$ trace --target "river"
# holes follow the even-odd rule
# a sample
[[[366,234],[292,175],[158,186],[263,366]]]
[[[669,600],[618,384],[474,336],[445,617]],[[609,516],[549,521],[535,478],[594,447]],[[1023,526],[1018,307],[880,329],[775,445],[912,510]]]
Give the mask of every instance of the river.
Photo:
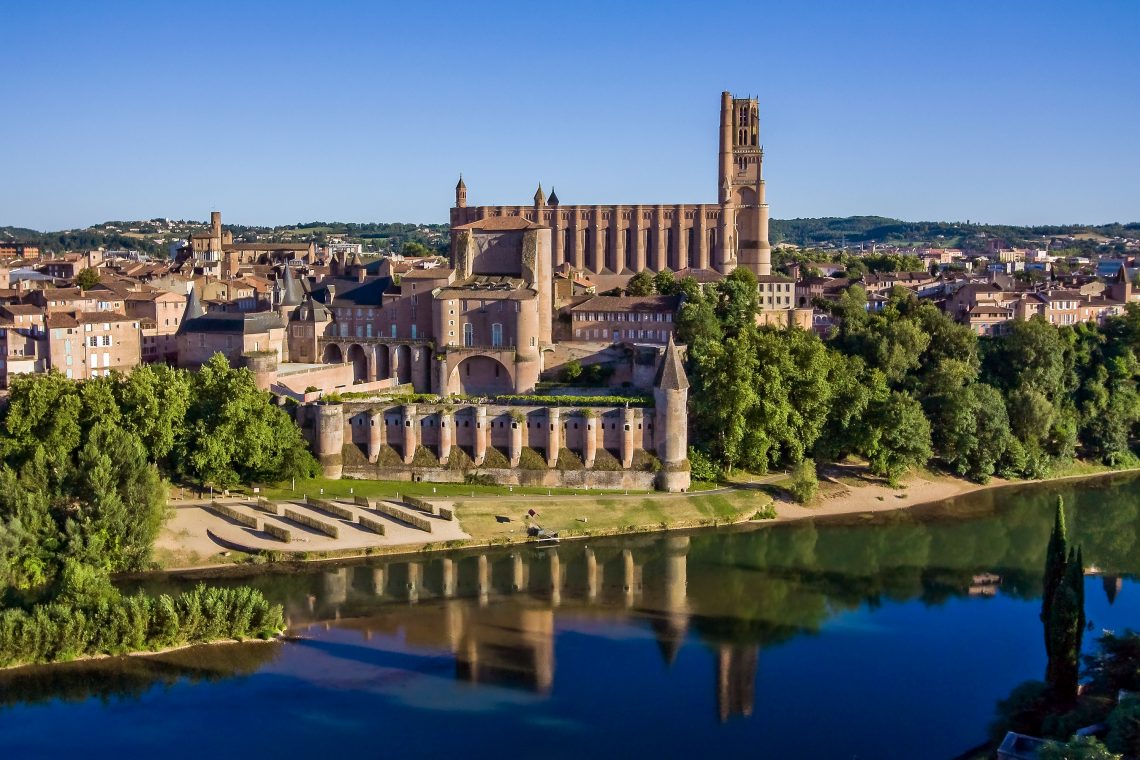
[[[980,491],[945,503],[873,517],[565,543],[548,549],[503,549],[325,566],[301,573],[266,572],[247,580],[284,605],[294,642],[195,647],[165,655],[26,669],[0,676],[0,757],[155,756],[177,758],[335,755],[417,757],[453,754],[576,757],[702,756],[730,752],[769,758],[951,758],[985,740],[996,703],[1021,681],[1042,676],[1045,662],[1038,612],[1044,554],[1058,494],[1065,496],[1071,539],[1085,550],[1088,647],[1102,629],[1140,628],[1140,477]],[[145,583],[153,593],[189,582],[165,580]]]

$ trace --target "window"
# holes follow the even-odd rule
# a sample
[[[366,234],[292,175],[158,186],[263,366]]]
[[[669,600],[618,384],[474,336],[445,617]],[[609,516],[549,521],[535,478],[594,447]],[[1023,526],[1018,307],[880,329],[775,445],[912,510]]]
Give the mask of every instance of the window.
[[[98,347],[98,336],[91,336],[88,340],[88,347]]]
[[[417,325],[413,324],[411,326],[411,337],[413,340],[417,339]]]
[[[98,354],[94,352],[91,356],[91,367],[95,368],[99,366],[98,363]]]
[[[470,347],[474,345],[473,326],[470,322],[463,325],[463,334],[464,346]]]
[[[392,338],[396,338],[397,336],[397,326],[396,324],[392,324],[390,328],[390,333]]]
[[[502,346],[502,327],[501,323],[492,323],[492,346]]]
[[[111,336],[105,334],[102,338],[102,346],[107,347],[111,346],[112,344]]]

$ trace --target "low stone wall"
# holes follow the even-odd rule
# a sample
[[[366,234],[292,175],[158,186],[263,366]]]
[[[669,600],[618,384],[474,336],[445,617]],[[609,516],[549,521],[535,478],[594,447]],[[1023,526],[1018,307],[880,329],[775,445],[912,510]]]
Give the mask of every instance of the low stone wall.
[[[403,509],[382,501],[377,501],[373,507],[376,511],[429,533],[432,533],[432,525],[430,521]]]
[[[259,529],[259,520],[254,516],[246,514],[230,506],[216,502],[211,502],[205,508],[209,510],[255,530]]]
[[[351,522],[355,521],[356,515],[353,511],[347,508],[340,506],[329,500],[315,498],[306,496],[306,504],[314,508],[331,515]]]
[[[499,468],[483,468],[466,471],[445,468],[360,466],[345,464],[344,476],[362,479],[405,481],[419,481],[441,483],[465,483],[467,474],[487,476],[497,484],[541,487],[584,488],[615,490],[655,490],[657,473],[632,470],[613,471],[593,470],[534,470]]]
[[[262,497],[261,497],[252,505],[257,509],[272,515],[280,516],[284,507],[282,504],[270,501]]]
[[[360,526],[377,534],[382,536],[386,535],[386,529],[384,524],[382,521],[363,515],[358,517],[358,522]]]
[[[292,542],[292,532],[286,527],[270,522],[265,522],[263,528],[264,532],[278,539],[287,543]]]
[[[313,529],[334,539],[339,538],[339,526],[325,522],[309,515],[304,514],[295,510],[286,508],[284,511],[284,517],[297,523]]]

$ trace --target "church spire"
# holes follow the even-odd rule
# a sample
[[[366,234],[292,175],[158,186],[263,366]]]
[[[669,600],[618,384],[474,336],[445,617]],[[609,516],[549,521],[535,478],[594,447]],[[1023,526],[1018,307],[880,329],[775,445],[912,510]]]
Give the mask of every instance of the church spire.
[[[467,196],[467,188],[465,184],[461,172],[455,189],[456,203],[456,208],[464,208],[467,204],[466,200]]]

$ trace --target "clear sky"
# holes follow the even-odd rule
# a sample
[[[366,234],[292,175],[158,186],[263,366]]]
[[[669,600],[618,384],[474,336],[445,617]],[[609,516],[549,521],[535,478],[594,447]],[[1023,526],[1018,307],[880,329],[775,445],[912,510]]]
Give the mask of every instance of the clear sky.
[[[59,230],[108,220],[158,217],[204,219],[217,208],[228,222],[267,225],[317,220],[445,222],[459,171],[466,177],[471,204],[528,204],[539,180],[565,203],[715,202],[719,92],[759,96],[769,198],[774,218],[876,214],[908,219],[1028,224],[1140,221],[1140,0],[1016,1],[654,2],[323,2],[0,0],[0,224]]]

